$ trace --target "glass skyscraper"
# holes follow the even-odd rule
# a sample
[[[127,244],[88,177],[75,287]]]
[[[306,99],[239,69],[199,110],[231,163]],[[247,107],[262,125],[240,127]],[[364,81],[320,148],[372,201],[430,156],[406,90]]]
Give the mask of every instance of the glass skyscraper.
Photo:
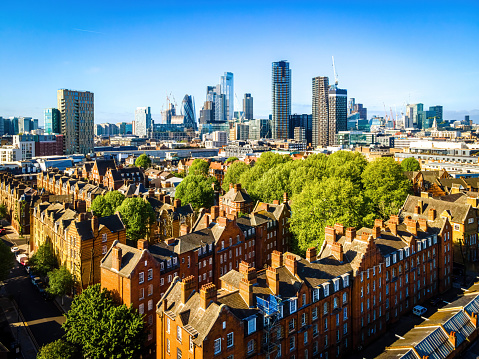
[[[184,125],[188,128],[192,128],[196,130],[197,128],[196,117],[194,99],[193,97],[187,94],[183,98],[180,110],[182,116],[183,114],[184,118]]]
[[[48,134],[60,134],[61,132],[61,117],[60,112],[58,109],[54,108],[49,108],[44,110],[44,115],[45,133]]]
[[[225,95],[225,100],[226,118],[228,121],[232,121],[234,116],[234,80],[233,73],[229,72],[225,72],[223,76],[221,76],[220,81],[220,91],[222,95]]]
[[[288,124],[291,111],[291,72],[288,61],[272,62],[272,135],[274,139],[287,139],[289,134],[289,128]]]
[[[147,137],[148,135],[148,130],[151,126],[151,111],[150,107],[137,107],[137,108],[135,112],[135,135],[142,137]]]

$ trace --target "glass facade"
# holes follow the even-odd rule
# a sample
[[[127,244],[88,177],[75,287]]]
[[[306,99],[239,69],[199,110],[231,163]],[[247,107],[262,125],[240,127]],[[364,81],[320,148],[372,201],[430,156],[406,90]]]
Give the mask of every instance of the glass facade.
[[[197,128],[194,99],[193,97],[189,95],[185,95],[182,102],[180,112],[181,110],[181,113],[184,117],[184,123],[185,127],[190,128],[197,129]]]
[[[44,115],[45,133],[48,134],[60,134],[61,132],[61,119],[60,112],[58,109],[54,108],[49,108],[44,110]]]
[[[289,63],[286,61],[272,62],[272,135],[274,139],[287,139],[289,135],[289,117],[291,114],[291,71],[289,67]]]

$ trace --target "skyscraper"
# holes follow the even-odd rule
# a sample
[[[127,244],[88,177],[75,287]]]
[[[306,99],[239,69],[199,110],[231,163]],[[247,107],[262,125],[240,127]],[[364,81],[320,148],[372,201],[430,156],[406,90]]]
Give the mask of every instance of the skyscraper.
[[[197,129],[196,117],[194,99],[193,97],[187,94],[183,98],[180,111],[181,113],[184,117],[184,123],[187,128]]]
[[[289,117],[291,113],[291,72],[288,61],[272,62],[272,134],[274,139],[287,139],[289,134],[288,123]]]
[[[234,78],[233,73],[229,72],[225,72],[223,76],[220,77],[220,93],[225,96],[225,103],[224,103],[226,119],[229,121],[233,121],[234,111]]]
[[[409,104],[407,105],[406,114],[412,120],[414,128],[422,129],[422,118],[423,116],[419,113],[424,110],[423,108],[423,104],[421,103],[417,103],[419,104]]]
[[[65,89],[61,89],[57,91],[57,100],[58,106],[61,116],[61,132],[64,136],[64,154],[70,154],[80,153],[85,154],[93,152],[94,126],[94,94],[88,91],[84,92]]]
[[[44,110],[44,115],[45,133],[48,134],[60,134],[61,132],[61,115],[59,110],[55,108],[49,108]]]
[[[244,119],[247,120],[252,120],[253,118],[253,98],[250,93],[246,93],[244,96],[243,101],[243,107]]]
[[[151,119],[151,111],[150,107],[137,107],[135,111],[135,135],[142,137],[147,137],[148,135],[148,130],[150,129],[152,120]]]
[[[328,94],[328,98],[329,116],[328,120],[329,134],[329,145],[335,145],[335,134],[341,131],[347,131],[347,90],[337,88],[337,85],[332,85],[329,89]]]
[[[329,82],[329,78],[319,76],[312,79],[312,141],[313,147],[322,146],[329,146],[329,128],[328,124],[329,120],[329,103],[328,98]]]
[[[293,114],[289,116],[289,138],[294,139],[295,137],[295,132],[297,128],[303,129],[304,131],[305,141],[308,143],[312,143],[312,114]]]

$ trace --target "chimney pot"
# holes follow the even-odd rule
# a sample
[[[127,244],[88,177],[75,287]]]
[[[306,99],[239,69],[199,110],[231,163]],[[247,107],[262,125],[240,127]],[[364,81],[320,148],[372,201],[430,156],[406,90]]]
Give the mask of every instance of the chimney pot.
[[[148,247],[148,241],[145,239],[139,239],[137,242],[137,248],[142,251],[147,249]]]
[[[346,229],[346,240],[349,244],[350,243],[355,239],[356,235],[356,228],[354,227],[350,227]]]
[[[279,273],[277,269],[276,268],[268,267],[266,271],[266,277],[268,286],[275,296],[279,294],[279,282],[280,284],[279,277]]]
[[[200,305],[202,309],[206,310],[208,306],[211,301],[216,302],[217,298],[217,290],[215,285],[211,283],[210,283],[203,285],[200,290]]]
[[[310,263],[315,261],[316,259],[316,247],[311,247],[307,249],[306,254],[306,260]]]
[[[282,253],[276,250],[274,250],[271,254],[271,267],[274,268],[278,268],[282,266]]]
[[[373,229],[373,238],[375,239],[380,237],[381,233],[381,228],[376,226]]]
[[[122,257],[122,249],[118,247],[113,247],[112,252],[112,269],[119,271],[121,267]]]
[[[337,223],[334,226],[334,228],[336,232],[339,236],[341,236],[345,235],[344,228],[345,227],[341,224]]]
[[[428,212],[428,220],[430,221],[434,221],[436,217],[436,210],[432,208],[430,208]]]

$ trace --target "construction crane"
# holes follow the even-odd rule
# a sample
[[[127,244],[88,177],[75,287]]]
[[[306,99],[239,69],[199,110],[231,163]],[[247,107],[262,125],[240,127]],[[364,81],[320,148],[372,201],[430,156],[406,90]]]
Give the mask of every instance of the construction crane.
[[[335,67],[334,56],[332,56],[332,61],[333,71],[335,80],[335,84],[337,87],[338,83],[338,77]]]
[[[387,121],[388,116],[387,113],[386,107],[384,101],[383,103],[385,114],[385,120]]]
[[[393,117],[392,107],[390,107],[391,120],[393,121],[393,127],[395,130],[396,122],[394,116]]]

